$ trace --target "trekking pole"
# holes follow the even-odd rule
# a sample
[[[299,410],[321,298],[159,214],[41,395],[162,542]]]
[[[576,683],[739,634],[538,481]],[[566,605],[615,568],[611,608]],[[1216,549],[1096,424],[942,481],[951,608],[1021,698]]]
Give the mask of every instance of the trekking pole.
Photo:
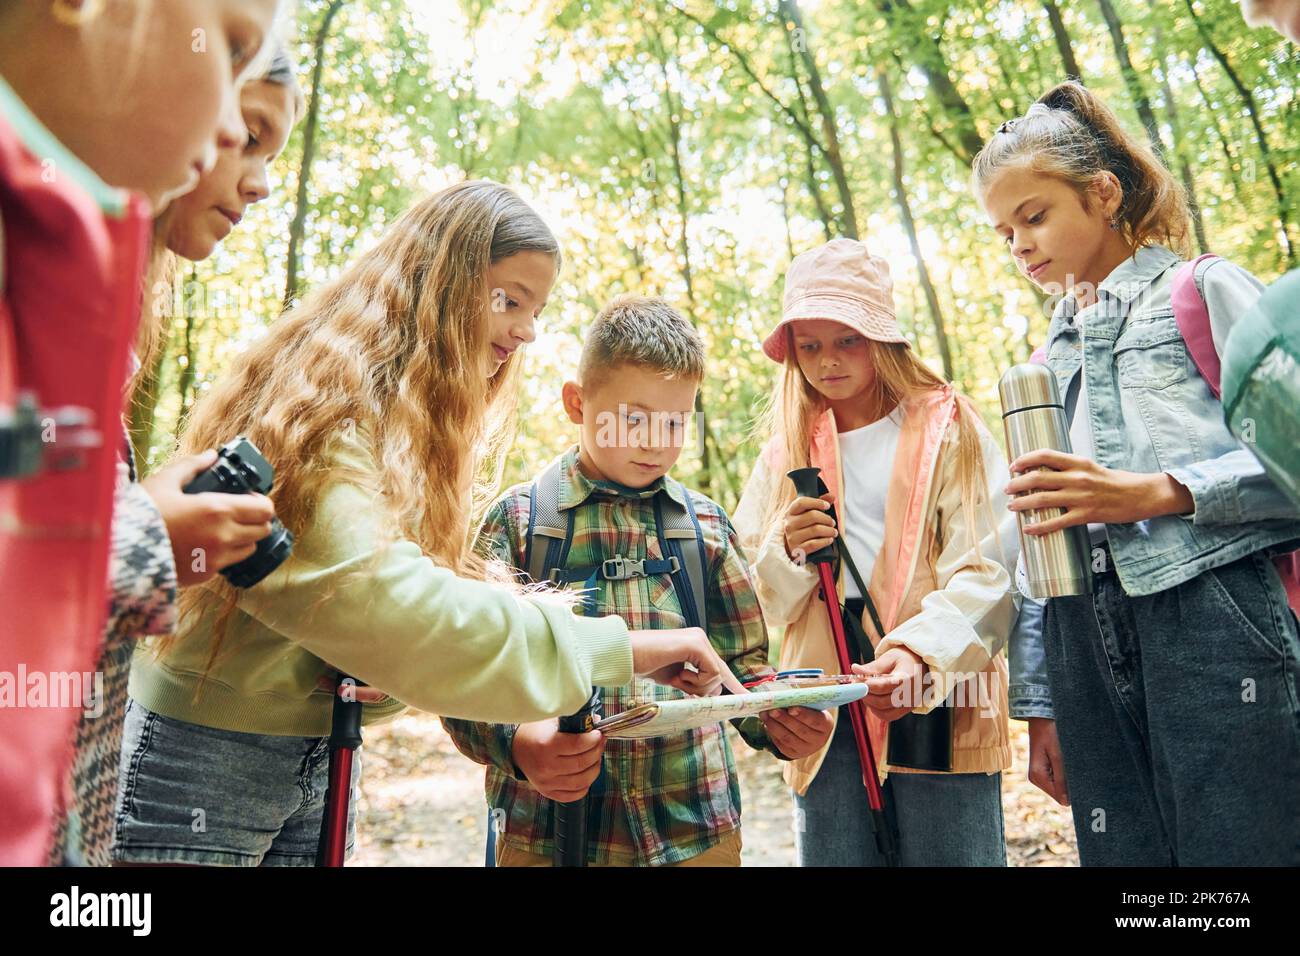
[[[856,700],[846,705],[859,756],[877,847],[887,866],[898,866],[898,852],[893,830],[887,815],[875,757],[868,732],[864,701]],[[816,566],[820,592],[828,614],[841,672],[850,675],[852,662],[832,565],[836,557],[835,542],[806,557],[806,561]],[[794,483],[797,495],[816,499],[827,490],[821,481],[819,468],[809,467],[790,471],[787,477]],[[833,508],[830,513],[834,521],[835,514]]]
[[[555,811],[554,845],[552,859],[553,867],[587,867],[587,816],[588,798],[585,794],[577,800],[565,803],[556,803]],[[571,715],[559,718],[559,731],[567,733],[584,733],[593,729],[600,701],[600,691],[596,687],[583,708]]]
[[[365,685],[348,676],[340,674],[336,687],[332,711],[328,785],[316,860],[317,867],[340,867],[344,865],[351,794],[351,782],[354,752],[362,743],[361,728],[363,706],[354,690]]]

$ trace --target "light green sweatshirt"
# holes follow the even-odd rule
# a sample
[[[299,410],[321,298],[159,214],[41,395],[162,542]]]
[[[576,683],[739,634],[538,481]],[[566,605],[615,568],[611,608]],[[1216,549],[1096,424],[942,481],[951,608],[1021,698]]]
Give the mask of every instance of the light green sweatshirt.
[[[318,679],[341,671],[392,696],[392,700],[365,705],[366,724],[390,718],[409,705],[435,714],[478,721],[520,723],[578,711],[589,696],[591,685],[620,686],[632,680],[632,654],[626,625],[620,617],[583,618],[562,604],[519,595],[503,587],[461,578],[436,564],[411,540],[383,545],[374,492],[341,477],[324,490],[314,522],[295,542],[292,556],[280,569],[242,594],[228,622],[220,656],[202,681],[211,650],[214,614],[196,622],[183,622],[174,647],[160,661],[146,644],[136,649],[128,692],[145,707],[169,717],[221,729],[274,735],[323,736],[330,731],[332,694],[317,687]],[[333,456],[334,474],[374,473],[374,461],[360,440],[340,438]]]

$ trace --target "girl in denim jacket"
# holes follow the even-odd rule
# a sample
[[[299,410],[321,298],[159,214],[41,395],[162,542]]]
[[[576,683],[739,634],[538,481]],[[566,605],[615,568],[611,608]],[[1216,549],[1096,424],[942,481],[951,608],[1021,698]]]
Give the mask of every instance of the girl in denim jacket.
[[[1300,515],[1224,425],[1220,404],[1190,358],[1173,314],[1169,289],[1186,246],[1188,217],[1182,189],[1151,150],[1122,130],[1112,111],[1075,82],[1051,89],[1021,118],[1003,124],[974,161],[973,186],[996,232],[1007,242],[1020,271],[1045,292],[1058,296],[1045,350],[1070,414],[1073,455],[1041,450],[1012,461],[1011,511],[1061,507],[1066,513],[1025,530],[1032,535],[1086,523],[1092,536],[1094,581],[1091,595],[1049,599],[1041,610],[1027,603],[1011,647],[1011,714],[1031,722],[1031,780],[1072,810],[1083,865],[1294,865],[1300,862],[1300,815],[1293,797],[1300,789],[1300,639],[1272,558],[1298,546]],[[1260,293],[1260,282],[1232,263],[1213,259],[1199,274],[1217,350]]]

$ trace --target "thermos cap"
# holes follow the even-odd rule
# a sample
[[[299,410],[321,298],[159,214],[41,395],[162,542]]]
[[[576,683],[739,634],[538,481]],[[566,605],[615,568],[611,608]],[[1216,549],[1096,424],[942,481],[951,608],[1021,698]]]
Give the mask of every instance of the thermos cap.
[[[1063,406],[1055,375],[1046,365],[1035,363],[1023,363],[1010,367],[1000,379],[998,387],[1003,416],[1026,408],[1048,406]]]

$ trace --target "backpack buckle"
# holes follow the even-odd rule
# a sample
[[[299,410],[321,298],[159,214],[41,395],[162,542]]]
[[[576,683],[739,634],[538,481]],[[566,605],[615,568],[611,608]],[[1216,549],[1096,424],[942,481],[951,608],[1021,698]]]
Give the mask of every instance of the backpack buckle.
[[[635,560],[620,556],[604,560],[601,566],[602,577],[606,580],[625,580],[634,577],[645,577],[644,560]]]

